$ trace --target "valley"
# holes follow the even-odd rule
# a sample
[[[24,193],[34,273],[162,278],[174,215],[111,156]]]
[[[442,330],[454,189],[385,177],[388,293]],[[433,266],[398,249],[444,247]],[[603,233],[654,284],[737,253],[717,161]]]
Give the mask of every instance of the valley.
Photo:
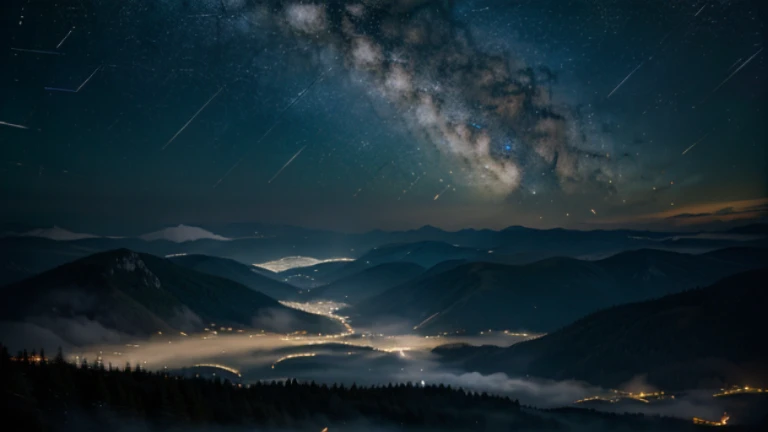
[[[51,353],[63,346],[68,362],[111,368],[136,368],[190,378],[225,379],[240,386],[291,380],[330,385],[380,386],[408,382],[427,387],[433,383],[501,395],[541,409],[579,407],[612,413],[642,413],[713,422],[726,410],[734,424],[751,424],[759,420],[754,413],[763,404],[759,358],[749,348],[750,333],[736,337],[737,329],[752,328],[763,301],[754,288],[763,273],[755,269],[765,263],[765,249],[744,247],[741,243],[696,255],[655,249],[628,250],[595,260],[561,257],[514,264],[487,261],[488,253],[433,242],[380,245],[354,260],[277,259],[281,266],[255,266],[222,256],[177,253],[164,258],[124,249],[95,253],[3,288],[14,307],[2,309],[0,333],[12,350],[42,348]],[[718,316],[717,320],[695,327],[712,340],[713,348],[686,346],[689,357],[670,347],[667,336],[698,343],[698,336],[686,332],[676,314],[684,313],[688,321]],[[628,344],[665,355],[662,370],[655,359],[624,348]],[[702,312],[679,312],[676,303],[691,309],[698,300],[711,298]],[[215,240],[229,248],[233,239]],[[718,356],[702,363],[707,354]],[[665,336],[663,328],[676,329]]]

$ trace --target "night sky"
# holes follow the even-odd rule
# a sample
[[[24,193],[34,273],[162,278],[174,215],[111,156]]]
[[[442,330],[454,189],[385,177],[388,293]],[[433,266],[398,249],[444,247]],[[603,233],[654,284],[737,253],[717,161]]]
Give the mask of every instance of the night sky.
[[[717,228],[766,219],[768,212],[767,54],[764,50],[766,11],[765,1],[484,0],[470,1],[368,0],[327,2],[224,0],[4,0],[0,23],[0,221],[118,232],[159,225],[255,221],[347,230],[412,228],[428,224],[450,229],[517,225],[587,229],[625,227],[671,229]]]

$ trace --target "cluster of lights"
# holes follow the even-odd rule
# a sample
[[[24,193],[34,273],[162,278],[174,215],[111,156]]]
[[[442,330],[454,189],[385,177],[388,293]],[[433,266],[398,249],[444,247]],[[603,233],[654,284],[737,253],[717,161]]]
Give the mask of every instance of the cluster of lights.
[[[271,368],[274,369],[277,364],[290,359],[296,358],[309,357],[313,357],[317,355],[316,353],[300,353],[296,354],[293,354],[287,355],[278,359],[272,364]]]
[[[347,321],[347,318],[336,314],[340,309],[349,306],[343,303],[327,302],[305,303],[284,301],[280,301],[281,304],[287,307],[318,315],[324,316],[339,321],[344,327],[346,332],[332,335],[324,335],[325,338],[335,339],[345,337],[354,334],[354,330]],[[306,337],[288,337],[283,340],[300,340]],[[320,332],[317,336],[324,336]]]
[[[721,392],[713,394],[713,397],[719,397],[740,394],[751,394],[768,392],[768,389],[757,388],[747,386],[743,387],[733,387],[727,390],[722,388]]]
[[[693,419],[693,423],[695,424],[711,426],[725,426],[730,418],[727,413],[724,413],[720,420],[721,421],[711,421],[695,417]]]
[[[239,377],[241,377],[242,376],[239,371],[233,368],[224,365],[218,364],[197,364],[193,366],[196,367],[207,367],[220,369],[235,374]]]
[[[613,395],[608,397],[600,396],[595,396],[589,397],[575,401],[574,403],[583,403],[593,401],[600,401],[612,403],[616,403],[624,399],[630,399],[646,403],[650,403],[648,400],[674,399],[674,395],[665,394],[665,391],[651,392],[644,392],[636,393],[617,390],[612,390]]]

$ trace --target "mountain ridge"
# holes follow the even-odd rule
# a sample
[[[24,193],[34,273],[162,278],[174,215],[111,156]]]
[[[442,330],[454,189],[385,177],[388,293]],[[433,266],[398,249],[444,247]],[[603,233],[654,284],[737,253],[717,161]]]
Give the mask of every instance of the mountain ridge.
[[[573,379],[614,388],[640,376],[649,384],[661,389],[676,390],[700,388],[719,388],[732,385],[746,385],[763,386],[768,384],[768,375],[763,366],[768,363],[768,356],[761,347],[761,317],[768,304],[768,292],[762,287],[768,276],[768,266],[729,276],[707,287],[689,290],[650,300],[607,308],[582,317],[561,329],[537,339],[516,344],[508,348],[488,347],[441,347],[434,351],[444,356],[444,361],[461,361],[466,367],[486,373],[503,372],[514,375],[522,374],[556,380]]]
[[[292,297],[297,292],[294,287],[278,280],[278,275],[265,269],[254,266],[249,266],[230,259],[198,254],[192,254],[168,258],[174,263],[197,271],[235,281],[253,290],[279,300],[284,300]]]
[[[740,256],[734,256],[735,261],[715,259],[705,255],[694,255],[649,249],[624,252],[602,260],[587,261],[566,257],[551,258],[524,265],[508,265],[496,263],[472,262],[450,266],[445,272],[425,272],[431,276],[418,278],[395,287],[360,303],[351,316],[358,325],[367,326],[397,322],[413,327],[425,334],[462,332],[475,333],[486,329],[540,332],[550,332],[588,313],[613,305],[642,300],[710,284],[722,277],[752,268],[768,258],[768,252],[762,249],[742,250]]]
[[[302,297],[313,299],[322,299],[354,304],[365,298],[371,297],[409,280],[423,273],[425,269],[417,264],[409,262],[389,262],[367,268],[359,272],[338,279],[330,283],[313,289]]]
[[[288,333],[299,330],[327,333],[340,333],[344,329],[333,320],[288,308],[269,297],[239,283],[179,266],[168,260],[147,254],[140,254],[124,248],[92,255],[61,266],[20,282],[4,287],[7,300],[0,308],[0,319],[6,321],[42,323],[42,327],[57,331],[51,324],[64,320],[86,323],[120,334],[146,336],[159,331],[201,331],[209,323]]]

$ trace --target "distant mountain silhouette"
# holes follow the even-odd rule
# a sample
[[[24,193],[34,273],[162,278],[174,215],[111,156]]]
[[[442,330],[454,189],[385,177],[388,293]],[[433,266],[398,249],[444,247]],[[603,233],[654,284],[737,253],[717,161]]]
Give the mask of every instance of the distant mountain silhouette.
[[[360,257],[357,261],[362,264],[374,265],[389,262],[410,262],[426,268],[447,260],[461,259],[476,260],[480,257],[487,257],[487,251],[473,248],[459,246],[437,241],[421,241],[423,242],[390,244],[374,248]],[[421,229],[431,231],[436,228],[427,229],[426,227]]]
[[[708,287],[670,295],[654,300],[618,306],[591,314],[562,329],[537,339],[517,344],[508,348],[455,346],[439,347],[435,351],[443,356],[444,361],[459,361],[472,370],[534,376],[558,380],[569,379],[583,380],[593,384],[615,388],[635,378],[641,378],[649,384],[661,389],[676,390],[699,388],[720,388],[727,385],[768,386],[768,353],[764,348],[765,312],[768,308],[768,290],[764,289],[768,276],[768,269],[763,268],[728,277]]]
[[[175,264],[169,260],[122,249],[96,254],[73,262],[4,288],[4,301],[0,308],[0,321],[27,322],[46,329],[71,342],[83,334],[66,334],[66,327],[90,329],[95,332],[112,333],[145,336],[158,332],[199,331],[211,323],[242,328],[257,328],[269,331],[288,332],[299,330],[327,333],[337,333],[343,331],[340,325],[333,320],[284,307],[273,299],[236,282],[196,271]]]
[[[278,280],[288,283],[300,289],[315,288],[329,283],[339,278],[338,272],[350,263],[343,261],[333,261],[331,262],[325,262],[311,266],[295,268],[276,273]]]
[[[273,298],[280,300],[291,298],[295,295],[297,289],[292,286],[276,280],[277,275],[265,269],[246,265],[230,259],[201,255],[186,255],[169,258],[176,264],[198,271],[231,280],[239,283]]]
[[[725,276],[752,268],[768,261],[768,251],[761,249],[724,252],[719,255],[693,255],[655,250],[642,250],[626,252],[598,261],[583,261],[570,258],[553,258],[522,266],[512,266],[489,263],[469,263],[455,266],[443,272],[428,271],[431,277],[421,277],[386,291],[357,305],[353,318],[357,325],[366,326],[396,322],[406,324],[425,334],[462,331],[473,333],[489,329],[527,330],[537,332],[550,332],[594,311],[614,305],[653,298],[709,284]]]
[[[358,273],[342,278],[331,283],[311,290],[304,298],[311,299],[325,299],[354,304],[364,299],[381,293],[393,287],[413,279],[424,271],[424,268],[416,264],[408,262],[393,262],[381,264],[364,270]]]
[[[72,232],[54,225],[53,227],[42,228],[38,228],[16,234],[15,235],[23,237],[32,237],[47,238],[52,240],[63,241],[77,240],[82,239],[100,237],[92,234]]]
[[[746,265],[757,268],[768,265],[768,249],[757,249],[746,247],[732,247],[713,251],[703,254],[703,256],[722,261]]]
[[[165,240],[180,243],[205,239],[221,241],[229,241],[231,239],[213,233],[204,229],[198,227],[188,226],[181,224],[175,227],[169,227],[150,233],[145,234],[140,236],[141,239],[148,241]]]
[[[84,238],[60,241],[37,237],[21,236],[17,233],[40,227],[26,227],[5,224],[6,229],[0,239],[0,285],[11,283],[93,253],[123,248],[159,256],[169,256],[181,254],[199,254],[232,259],[247,265],[277,260],[290,256],[312,257],[321,260],[331,258],[365,258],[336,274],[337,267],[320,265],[316,268],[289,270],[282,278],[297,287],[316,287],[359,272],[367,267],[389,262],[408,261],[428,268],[442,261],[460,259],[508,264],[525,264],[552,257],[562,256],[583,259],[599,259],[624,251],[645,248],[663,249],[684,252],[706,252],[714,249],[737,246],[768,247],[767,234],[758,225],[721,233],[663,233],[646,231],[614,230],[579,231],[562,229],[540,230],[522,227],[510,227],[500,231],[467,229],[456,231],[447,231],[432,227],[403,231],[385,231],[377,230],[356,234],[261,224],[240,224],[210,227],[212,231],[184,226],[162,229],[151,236],[114,238],[110,237]],[[749,234],[747,241],[742,232]]]
[[[285,278],[292,284],[302,287],[317,287],[335,282],[355,275],[382,264],[393,263],[411,263],[423,268],[427,268],[448,260],[455,260],[476,261],[482,259],[488,259],[489,254],[484,250],[457,246],[442,242],[434,241],[421,241],[423,242],[386,244],[373,248],[352,262],[323,263],[318,265],[280,272],[279,275]],[[425,230],[431,233],[431,228]]]
[[[726,232],[732,233],[741,234],[751,234],[768,235],[768,223],[759,223],[757,224],[752,224],[739,227],[733,228]]]

